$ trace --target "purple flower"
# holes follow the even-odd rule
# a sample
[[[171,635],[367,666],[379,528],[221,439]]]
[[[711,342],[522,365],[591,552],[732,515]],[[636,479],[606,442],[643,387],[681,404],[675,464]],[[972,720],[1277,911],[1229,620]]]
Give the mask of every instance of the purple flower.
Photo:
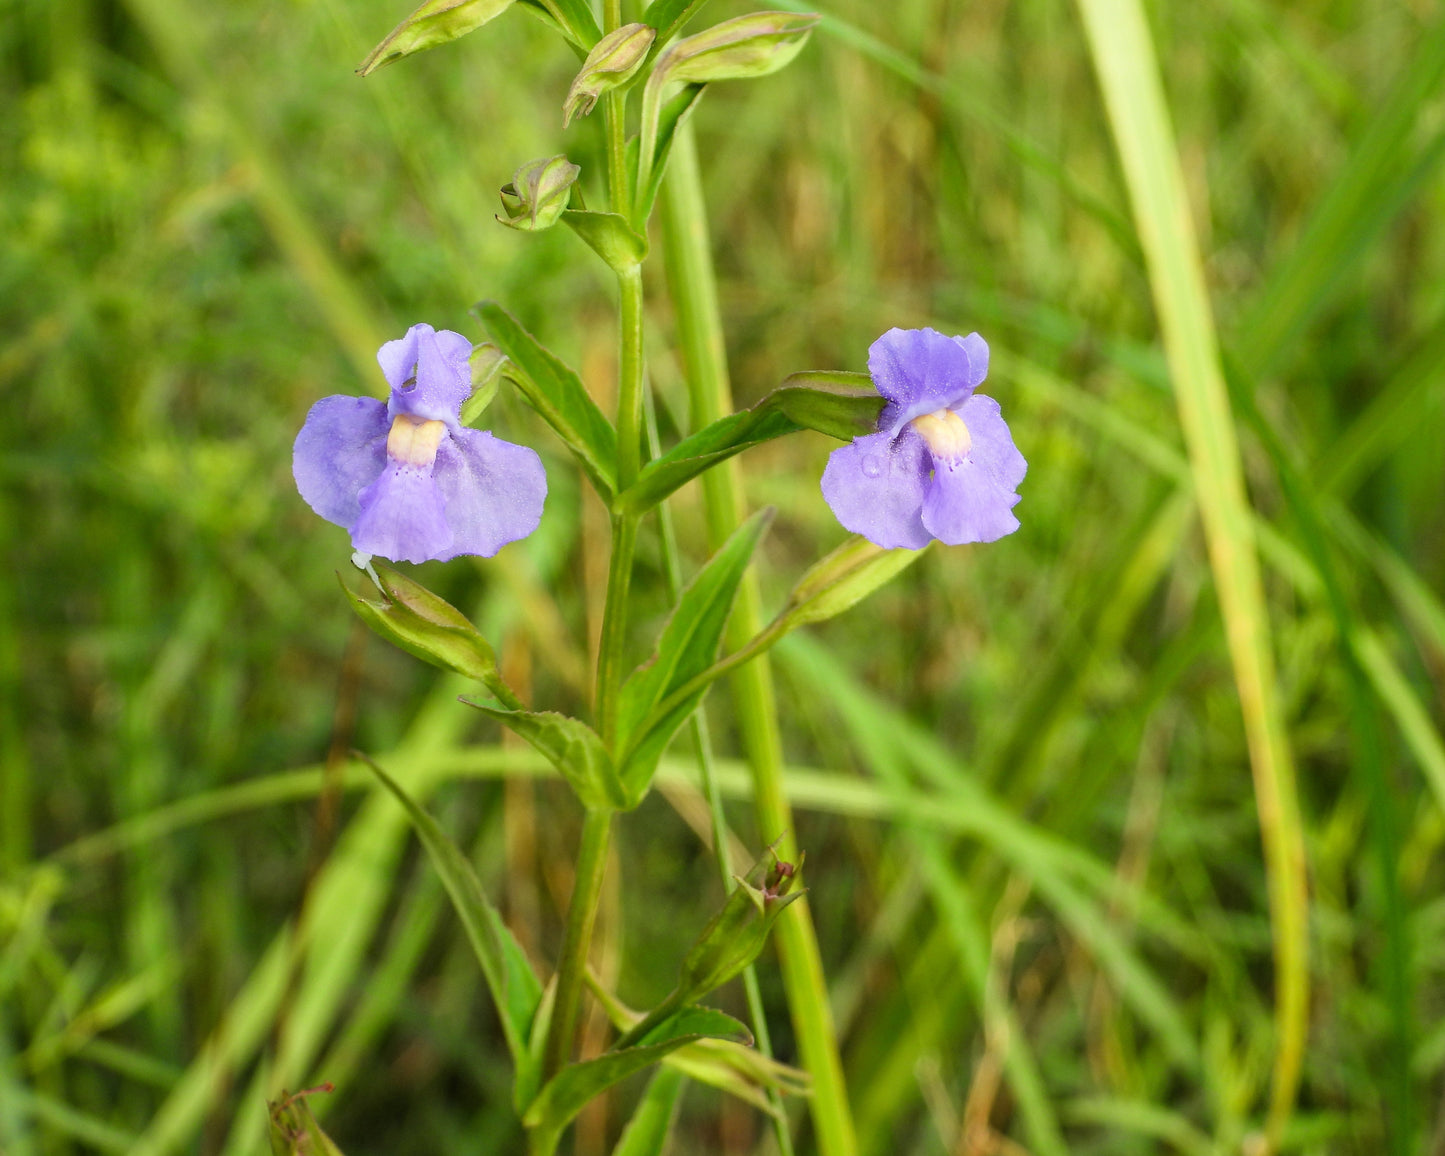
[[[302,498],[321,516],[349,530],[356,551],[397,561],[447,560],[466,553],[491,557],[507,543],[529,536],[539,525],[547,489],[544,469],[535,451],[460,425],[460,406],[471,392],[470,343],[463,335],[419,324],[380,348],[377,359],[392,390],[388,401],[340,395],[325,397],[312,407],[294,444],[293,473]]]
[[[977,333],[949,338],[932,329],[904,330],[894,328],[869,347],[869,371],[875,385],[888,403],[879,416],[878,430],[832,452],[821,482],[823,495],[843,526],[882,547],[920,548],[935,538],[949,545],[995,541],[1020,527],[1011,509],[1020,499],[1015,491],[1028,469],[993,399],[973,392],[987,375],[989,348]]]

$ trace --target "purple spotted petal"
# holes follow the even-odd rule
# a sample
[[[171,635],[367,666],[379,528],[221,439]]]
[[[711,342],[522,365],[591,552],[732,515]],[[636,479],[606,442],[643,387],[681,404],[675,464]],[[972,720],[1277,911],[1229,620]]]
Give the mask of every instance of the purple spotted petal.
[[[977,463],[984,467],[999,484],[1010,490],[1016,489],[1026,475],[1027,463],[1014,444],[1009,428],[1001,416],[999,403],[986,395],[974,394],[955,410],[963,420],[970,434],[972,444],[969,456]]]
[[[452,557],[453,534],[445,515],[445,500],[430,469],[389,461],[383,473],[359,495],[361,514],[351,530],[353,546],[359,551],[397,561],[418,563],[436,558]]]
[[[987,346],[975,333],[964,339],[950,338],[930,328],[907,330],[894,328],[875,341],[869,351],[869,372],[876,387],[889,403],[880,415],[879,430],[894,435],[906,422],[924,414],[960,405],[983,379],[987,371]]]
[[[384,344],[378,353],[378,360],[391,387],[390,411],[392,415],[405,413],[431,420],[443,420],[456,427],[460,406],[471,393],[471,379],[469,363],[471,344],[464,336],[451,331],[437,331],[426,323],[412,326],[403,338]]]
[[[971,455],[952,461],[935,461],[935,472],[923,498],[922,522],[928,533],[949,545],[994,541],[1018,529],[1020,524],[1011,509],[1019,500],[1019,495],[1000,483],[987,467]]]
[[[462,428],[454,431],[440,443],[434,470],[437,485],[446,500],[446,518],[455,537],[447,552],[432,555],[444,559],[461,554],[495,555],[505,544],[529,536],[540,523],[547,487],[545,472],[535,451],[494,437],[490,432]]]
[[[859,438],[831,453],[821,483],[823,495],[842,526],[883,547],[922,548],[931,538],[920,517],[929,472],[929,457],[921,437],[909,427],[895,440],[883,432]]]
[[[390,425],[385,404],[373,398],[332,395],[314,403],[293,446],[293,474],[301,496],[319,516],[344,527],[352,526],[360,514],[359,493],[377,479],[386,466],[386,442]]]

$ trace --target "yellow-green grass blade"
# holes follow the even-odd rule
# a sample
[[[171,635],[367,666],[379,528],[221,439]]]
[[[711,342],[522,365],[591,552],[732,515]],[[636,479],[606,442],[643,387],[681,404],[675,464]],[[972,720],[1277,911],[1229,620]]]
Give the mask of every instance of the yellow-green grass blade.
[[[1305,853],[1292,759],[1277,691],[1271,641],[1241,460],[1200,258],[1152,40],[1139,0],[1078,0],[1141,238],[1201,513],[1247,735],[1268,873],[1276,968],[1276,1042],[1271,1103],[1266,1125],[1267,1141],[1276,1146],[1292,1113],[1301,1071],[1308,1024],[1308,901]]]

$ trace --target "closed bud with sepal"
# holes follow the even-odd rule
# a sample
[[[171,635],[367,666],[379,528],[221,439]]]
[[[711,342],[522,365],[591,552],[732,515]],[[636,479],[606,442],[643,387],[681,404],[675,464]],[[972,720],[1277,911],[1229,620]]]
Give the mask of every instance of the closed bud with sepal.
[[[501,198],[505,216],[498,215],[498,221],[523,231],[536,231],[554,226],[568,205],[573,187],[581,168],[560,155],[535,160],[523,165],[515,172],[512,182],[501,189]]]
[[[564,103],[564,128],[575,115],[586,116],[591,112],[600,96],[628,84],[640,69],[656,36],[656,30],[646,24],[632,23],[623,26],[604,36],[590,52],[570,88]]]

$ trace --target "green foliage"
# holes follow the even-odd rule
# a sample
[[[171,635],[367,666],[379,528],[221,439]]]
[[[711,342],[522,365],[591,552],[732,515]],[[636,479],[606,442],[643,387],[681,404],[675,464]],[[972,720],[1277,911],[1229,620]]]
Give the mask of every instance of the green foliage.
[[[265,1151],[268,1099],[327,1078],[338,1090],[310,1106],[343,1151],[516,1153],[506,1038],[433,867],[412,854],[406,815],[360,765],[321,765],[330,747],[371,751],[461,849],[529,953],[552,959],[577,807],[547,759],[455,699],[477,686],[373,640],[335,592],[350,546],[297,499],[287,471],[292,437],[317,396],[382,392],[375,348],[419,319],[492,341],[461,304],[495,297],[557,357],[519,338],[507,361],[539,407],[501,390],[483,424],[545,456],[551,492],[540,534],[488,561],[402,570],[474,621],[527,703],[589,718],[587,633],[606,569],[607,527],[575,463],[612,499],[613,293],[606,269],[560,228],[526,238],[495,224],[488,198],[526,158],[566,150],[601,207],[600,116],[559,129],[558,106],[590,45],[570,52],[544,23],[510,15],[465,42],[356,80],[351,71],[407,5],[153,0],[55,7],[19,0],[0,32],[0,333],[0,548],[0,1147],[10,1156],[63,1152]],[[1042,1152],[1044,1104],[1070,1153],[1237,1152],[1263,1124],[1275,1043],[1268,888],[1239,701],[1142,250],[1077,9],[1034,0],[1006,6],[840,0],[796,61],[764,83],[685,88],[676,99],[701,141],[736,410],[747,413],[800,366],[865,369],[868,343],[892,324],[981,331],[994,351],[989,381],[1029,462],[1017,536],[987,549],[931,550],[845,615],[803,627],[777,654],[780,738],[863,1153],[918,1156],[957,1149],[964,1124]],[[1315,1154],[1424,1151],[1445,1065],[1441,944],[1445,538],[1440,523],[1442,234],[1437,13],[1427,5],[1236,3],[1147,7],[1219,339],[1296,470],[1343,597],[1343,624],[1270,448],[1233,399],[1283,713],[1298,766],[1312,908],[1311,1013],[1292,1151]],[[702,843],[691,742],[661,760],[652,794],[616,825],[625,900],[601,921],[599,960],[624,962],[629,1003],[650,1007],[675,981],[680,929],[701,927],[723,898]],[[778,508],[758,563],[758,604],[770,613],[842,542],[816,486],[831,443],[804,433],[741,454],[744,508]],[[648,309],[661,457],[697,431],[660,268],[649,268]],[[726,681],[709,726],[727,823],[744,842],[759,842]],[[651,519],[643,522],[630,661],[647,656],[670,609]],[[711,554],[697,486],[666,499],[687,574]],[[715,1150],[716,1093],[693,1087],[678,1106],[675,1150]],[[700,1040],[667,1057],[697,1079],[758,1055]],[[770,953],[758,970],[779,1061],[798,1061]],[[1342,644],[1356,655],[1381,736],[1370,757]],[[642,1076],[609,1092],[606,1152],[641,1091]],[[659,0],[660,38],[697,6]]]
[[[426,0],[373,49],[357,70],[360,75],[366,76],[383,66],[403,57],[456,39],[463,36],[500,15],[513,5],[514,0]]]

